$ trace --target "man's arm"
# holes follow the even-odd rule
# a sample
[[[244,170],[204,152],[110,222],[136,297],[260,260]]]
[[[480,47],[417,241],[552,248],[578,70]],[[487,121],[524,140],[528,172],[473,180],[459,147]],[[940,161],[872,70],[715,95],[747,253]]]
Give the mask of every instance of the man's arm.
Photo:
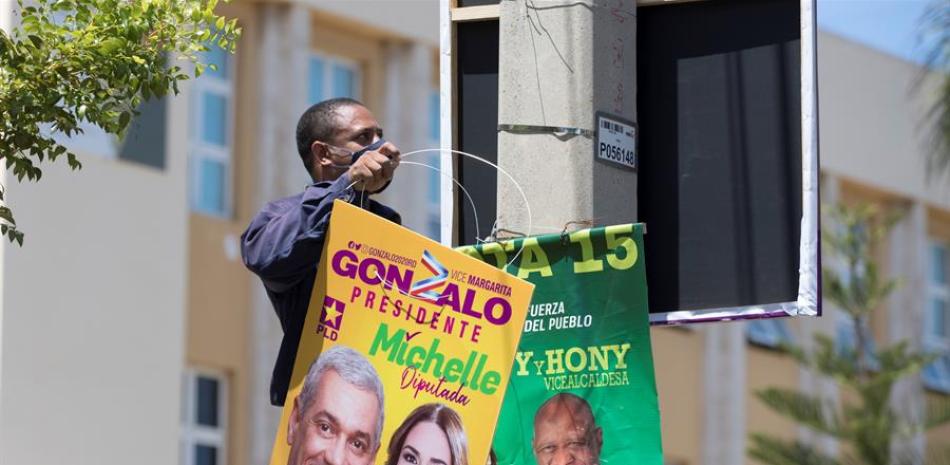
[[[296,284],[306,272],[314,267],[319,260],[334,200],[353,201],[354,191],[346,188],[351,184],[350,177],[345,174],[327,186],[308,186],[300,198],[288,200],[289,204],[281,206],[280,210],[259,212],[241,237],[242,254],[245,265],[262,279],[269,289],[279,292]]]
[[[366,152],[329,186],[308,186],[299,201],[271,211],[262,211],[253,220],[242,236],[242,254],[245,264],[250,270],[259,275],[270,290],[280,292],[296,284],[319,260],[328,224],[333,201],[339,199],[352,203],[357,197],[356,192],[349,188],[352,184],[357,190],[372,193],[380,191],[388,185],[399,162],[401,152],[392,144],[387,142],[379,150]]]

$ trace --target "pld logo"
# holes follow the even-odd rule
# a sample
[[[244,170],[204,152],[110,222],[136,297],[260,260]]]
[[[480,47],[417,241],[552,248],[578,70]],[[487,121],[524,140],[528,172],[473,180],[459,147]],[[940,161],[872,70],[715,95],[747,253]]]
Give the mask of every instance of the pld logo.
[[[317,334],[323,333],[323,337],[332,341],[336,340],[342,325],[343,314],[345,310],[345,304],[327,295],[324,301],[319,323],[316,330]]]
[[[432,303],[437,303],[441,295],[435,290],[444,286],[448,279],[449,274],[447,269],[440,263],[435,258],[428,250],[424,250],[421,262],[429,272],[433,274],[431,277],[415,282],[410,289],[410,295],[425,301]]]

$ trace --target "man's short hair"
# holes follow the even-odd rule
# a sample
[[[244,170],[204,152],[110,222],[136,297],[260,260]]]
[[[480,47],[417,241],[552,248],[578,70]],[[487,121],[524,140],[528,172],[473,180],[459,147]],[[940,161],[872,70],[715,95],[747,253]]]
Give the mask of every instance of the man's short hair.
[[[550,405],[556,403],[570,408],[570,410],[575,410],[576,407],[580,407],[581,411],[587,415],[589,415],[592,422],[596,423],[592,408],[586,399],[569,392],[561,392],[551,397],[541,404],[541,406],[537,409],[534,420],[535,424],[537,424],[543,411]]]
[[[384,392],[382,383],[377,372],[371,363],[361,354],[355,350],[342,345],[337,345],[319,355],[311,365],[305,378],[303,387],[298,398],[301,405],[301,412],[305,412],[316,393],[316,388],[325,373],[330,370],[334,371],[344,380],[362,390],[374,392],[378,403],[378,415],[374,435],[374,447],[379,448],[384,421]]]
[[[312,144],[316,141],[326,142],[333,137],[338,129],[336,122],[337,111],[342,107],[351,106],[366,106],[352,98],[341,97],[327,100],[314,104],[303,113],[298,121],[296,132],[296,140],[298,152],[308,170],[312,169],[310,153]]]

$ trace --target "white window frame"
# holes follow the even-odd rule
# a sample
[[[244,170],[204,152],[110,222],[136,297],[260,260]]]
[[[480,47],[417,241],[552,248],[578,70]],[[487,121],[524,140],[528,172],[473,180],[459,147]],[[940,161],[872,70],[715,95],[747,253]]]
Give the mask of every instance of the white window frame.
[[[924,300],[924,316],[923,341],[924,351],[937,354],[939,358],[921,372],[925,387],[946,393],[950,393],[950,336],[939,336],[936,331],[936,323],[931,304],[933,300],[941,300],[946,304],[945,325],[946,319],[950,319],[950,282],[938,283],[932,273],[935,257],[934,250],[938,248],[943,249],[946,255],[950,258],[950,247],[946,242],[933,239],[928,241],[928,253],[926,273],[926,296]],[[932,369],[937,375],[938,379],[929,379],[926,373]],[[950,267],[946,267],[945,274],[950,271]],[[944,276],[949,281],[950,276]]]
[[[311,51],[308,58],[307,69],[307,98],[310,99],[310,60],[316,58],[324,61],[323,80],[323,88],[324,100],[331,98],[338,97],[333,94],[333,69],[334,65],[339,65],[353,70],[354,80],[353,85],[354,93],[349,97],[360,101],[362,95],[363,73],[359,61],[340,56],[317,51]],[[311,105],[319,102],[313,101],[308,103]]]
[[[229,380],[225,373],[212,369],[196,367],[187,368],[183,376],[180,451],[180,465],[195,465],[193,450],[195,446],[200,445],[214,447],[218,450],[216,461],[217,465],[227,465],[227,456],[229,413]],[[213,378],[219,383],[218,404],[219,424],[217,428],[197,424],[194,417],[196,411],[197,393],[197,381],[198,377]]]
[[[235,55],[228,54],[226,78],[222,78],[208,70],[194,82],[191,92],[191,129],[189,133],[189,178],[190,184],[189,195],[191,211],[219,218],[231,218],[233,209],[233,156],[232,152],[234,136],[234,87]],[[223,194],[224,200],[221,212],[200,207],[199,201],[201,189],[200,163],[201,159],[208,159],[224,164]],[[205,142],[202,137],[204,129],[204,122],[203,118],[205,93],[210,93],[224,98],[227,106],[225,125],[225,147]]]

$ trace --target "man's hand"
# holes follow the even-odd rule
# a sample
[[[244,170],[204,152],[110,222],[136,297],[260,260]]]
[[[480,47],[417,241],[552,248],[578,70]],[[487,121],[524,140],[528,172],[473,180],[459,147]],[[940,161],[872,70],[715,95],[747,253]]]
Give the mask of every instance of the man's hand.
[[[393,143],[387,142],[377,150],[364,153],[347,171],[352,182],[356,183],[354,187],[359,190],[369,193],[374,193],[383,188],[392,178],[395,170],[399,163],[401,152]]]

